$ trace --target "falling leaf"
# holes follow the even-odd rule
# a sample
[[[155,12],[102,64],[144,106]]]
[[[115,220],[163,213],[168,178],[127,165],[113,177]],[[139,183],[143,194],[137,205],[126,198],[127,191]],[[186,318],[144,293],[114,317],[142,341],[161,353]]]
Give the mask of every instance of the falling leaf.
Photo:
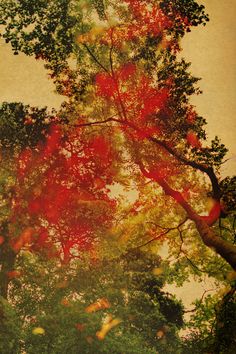
[[[114,327],[121,323],[122,321],[122,320],[118,318],[112,319],[111,315],[107,317],[107,321],[104,322],[100,331],[96,332],[96,336],[99,340],[103,340],[108,332]]]
[[[152,272],[154,275],[158,276],[162,274],[163,273],[163,269],[161,268],[157,268],[159,267],[155,268],[154,268]]]
[[[104,309],[110,308],[111,305],[110,305],[109,301],[105,298],[100,298],[102,299],[98,299],[95,303],[91,304],[87,307],[86,306],[85,312],[90,313],[98,311]]]
[[[45,330],[41,327],[35,327],[32,331],[33,334],[36,335],[41,335],[45,334]]]
[[[5,240],[3,236],[0,236],[0,245],[4,243],[4,239]]]
[[[162,330],[158,330],[156,334],[156,335],[158,339],[162,339],[165,335],[164,331]]]

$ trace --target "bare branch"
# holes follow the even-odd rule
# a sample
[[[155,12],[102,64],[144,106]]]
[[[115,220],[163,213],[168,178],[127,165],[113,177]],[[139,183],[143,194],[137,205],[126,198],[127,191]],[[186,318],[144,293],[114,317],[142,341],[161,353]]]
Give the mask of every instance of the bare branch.
[[[162,237],[166,235],[170,232],[174,230],[179,229],[188,219],[189,218],[185,218],[184,221],[181,222],[177,227],[169,228],[163,228],[161,227],[164,231],[165,229],[165,231],[159,234],[145,243],[139,246],[135,247],[136,248],[141,248],[151,243],[152,242],[162,238]],[[157,224],[150,222],[149,222],[147,222],[155,225]],[[160,228],[160,226],[156,226]]]
[[[97,65],[103,69],[103,70],[109,74],[109,70],[102,64],[100,62],[93,53],[88,46],[84,43],[83,45],[86,49],[90,55],[97,64]]]
[[[74,127],[83,127],[97,125],[104,124],[110,122],[116,122],[122,124],[123,122],[123,121],[113,117],[110,117],[104,120],[91,122],[85,123],[75,124]]]

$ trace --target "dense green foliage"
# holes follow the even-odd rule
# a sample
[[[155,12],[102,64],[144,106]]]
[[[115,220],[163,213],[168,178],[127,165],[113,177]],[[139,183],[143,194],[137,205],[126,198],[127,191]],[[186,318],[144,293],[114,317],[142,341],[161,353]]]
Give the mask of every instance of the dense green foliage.
[[[35,147],[40,141],[43,142],[45,141],[45,137],[48,132],[50,125],[53,121],[53,115],[48,114],[45,108],[41,109],[34,107],[25,106],[21,103],[9,103],[3,102],[0,108],[0,134],[1,150],[4,152],[11,152],[12,156],[17,150],[18,152],[27,147]]]
[[[28,252],[23,252],[16,265],[18,271],[22,273],[22,277],[14,279],[10,292],[10,300],[13,304],[18,317],[22,322],[21,345],[27,353],[93,353],[110,353],[112,348],[112,353],[153,353],[157,351],[161,353],[178,353],[180,346],[176,331],[183,325],[182,316],[183,312],[182,305],[174,299],[174,297],[162,290],[165,280],[164,274],[154,275],[154,269],[161,269],[160,258],[137,250],[115,259],[96,261],[89,263],[85,260],[74,263],[73,267],[60,266],[53,261],[49,262],[34,256]],[[122,322],[107,334],[104,340],[99,340],[95,335],[100,329],[106,316],[118,317]],[[99,299],[106,299],[109,305],[94,312],[89,313],[86,309],[89,305],[96,303]],[[34,328],[40,328],[44,329],[44,334],[34,334]],[[5,316],[12,320],[7,311]],[[18,349],[12,352],[18,353]]]

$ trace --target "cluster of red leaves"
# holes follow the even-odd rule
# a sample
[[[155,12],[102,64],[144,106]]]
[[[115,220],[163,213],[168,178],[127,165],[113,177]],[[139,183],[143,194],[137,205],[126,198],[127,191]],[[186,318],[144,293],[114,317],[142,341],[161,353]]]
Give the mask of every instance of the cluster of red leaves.
[[[138,36],[145,36],[147,35],[158,36],[160,33],[169,28],[173,25],[172,21],[169,19],[157,5],[158,4],[153,4],[149,1],[145,0],[123,0],[128,4],[129,10],[131,10],[132,15],[133,19],[133,23],[129,29],[130,40]]]
[[[187,142],[191,147],[199,149],[202,147],[201,141],[200,141],[195,132],[191,131],[190,130],[187,134],[186,138]]]
[[[21,153],[18,159],[18,172],[19,186],[14,203],[14,216],[16,220],[19,214],[24,215],[30,220],[31,230],[30,238],[25,240],[24,232],[18,237],[13,240],[13,248],[18,252],[26,243],[31,244],[32,250],[39,250],[43,248],[51,249],[49,253],[52,254],[53,246],[60,253],[63,260],[68,262],[72,255],[71,250],[81,251],[92,248],[98,230],[110,226],[115,205],[109,196],[109,191],[106,186],[112,183],[113,176],[112,165],[114,154],[110,141],[102,136],[98,135],[85,136],[82,130],[78,130],[65,137],[58,126],[54,125],[47,137],[45,144],[38,145],[35,151],[27,149]]]
[[[155,123],[155,114],[165,107],[167,102],[169,93],[167,88],[159,88],[153,87],[151,79],[145,75],[141,73],[133,63],[127,63],[111,75],[107,73],[101,73],[97,74],[96,78],[97,94],[102,97],[117,108],[128,123],[123,125],[124,129],[130,133],[134,134],[134,138],[142,140],[155,134],[160,134],[160,128]]]
[[[190,106],[189,110],[188,111],[186,119],[188,124],[191,125],[195,123],[197,115],[195,109],[194,111],[193,107]]]
[[[128,6],[127,11],[129,18],[128,22],[125,22],[111,28],[104,33],[100,39],[101,44],[109,45],[111,44],[119,49],[125,43],[136,41],[141,38],[149,36],[154,37],[162,36],[164,33],[166,31],[173,26],[173,22],[168,18],[158,6],[157,4],[153,4],[148,1],[138,0],[122,0]]]
[[[131,63],[127,63],[118,70],[113,75],[106,73],[99,73],[96,75],[96,79],[97,91],[100,96],[107,98],[113,98],[116,102],[119,98],[119,94],[122,86],[124,87],[128,80],[133,80],[136,74],[137,70],[135,64]],[[124,95],[121,96],[124,98]]]

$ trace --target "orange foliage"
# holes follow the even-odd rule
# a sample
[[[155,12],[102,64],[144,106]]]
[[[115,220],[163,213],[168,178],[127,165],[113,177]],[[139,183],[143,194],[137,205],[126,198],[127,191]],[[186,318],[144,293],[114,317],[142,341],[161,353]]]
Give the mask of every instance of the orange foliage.
[[[5,240],[3,236],[0,236],[0,245],[4,243]]]
[[[29,227],[25,229],[15,241],[13,238],[12,243],[12,247],[15,252],[18,253],[21,249],[23,247],[26,245],[30,245],[33,240],[34,231],[35,230],[30,227]]]
[[[114,105],[116,107],[120,107],[122,116],[125,121],[122,128],[126,133],[131,134],[132,138],[142,140],[154,135],[161,135],[161,128],[155,124],[154,115],[164,108],[167,103],[169,95],[169,90],[166,88],[153,87],[153,83],[151,79],[140,71],[134,63],[127,63],[121,67],[112,74],[105,73],[97,74],[96,79],[97,94],[107,100],[110,105]]]
[[[173,23],[163,12],[157,5],[151,4],[147,1],[143,1],[123,0],[123,2],[127,4],[128,8],[129,18],[129,22],[125,22],[116,26],[110,28],[100,35],[100,43],[106,45],[110,44],[112,42],[113,46],[120,48],[125,43],[137,41],[142,37],[146,36],[157,37],[161,35],[165,31],[169,29],[173,24]],[[92,39],[90,35],[91,40],[95,40],[96,36]],[[83,35],[82,43],[85,37]]]
[[[19,278],[21,276],[21,272],[16,270],[11,270],[13,271],[8,271],[7,273],[7,277],[10,279]]]

